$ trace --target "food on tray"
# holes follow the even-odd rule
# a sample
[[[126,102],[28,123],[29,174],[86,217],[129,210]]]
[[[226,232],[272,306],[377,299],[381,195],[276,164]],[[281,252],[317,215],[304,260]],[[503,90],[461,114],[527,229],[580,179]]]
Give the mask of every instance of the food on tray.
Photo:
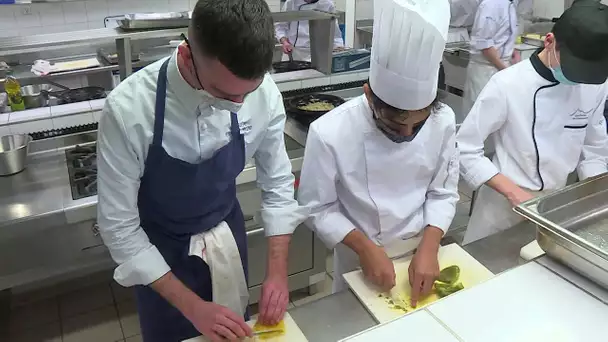
[[[411,299],[408,293],[382,293],[378,294],[378,297],[384,300],[390,309],[397,310],[395,311],[406,313],[430,304],[439,299],[447,296],[464,289],[464,285],[459,280],[461,272],[460,267],[456,265],[452,265],[441,270],[440,273],[439,278],[435,281],[432,293],[418,302],[417,307],[411,307]]]
[[[285,323],[282,319],[278,324],[270,326],[266,325],[256,322],[253,328],[254,333],[259,340],[265,340],[277,337],[285,334]]]
[[[302,106],[298,106],[298,109],[302,110],[311,111],[329,111],[335,108],[336,107],[332,104],[326,101],[322,100],[318,100],[313,99],[311,102],[307,104]]]
[[[436,281],[449,284],[455,284],[458,280],[460,276],[460,270],[459,266],[455,265],[444,268],[442,271],[441,269],[439,277]]]
[[[438,282],[437,281],[434,285],[434,289],[438,296],[441,298],[448,296],[461,290],[464,289],[463,283],[449,284]]]

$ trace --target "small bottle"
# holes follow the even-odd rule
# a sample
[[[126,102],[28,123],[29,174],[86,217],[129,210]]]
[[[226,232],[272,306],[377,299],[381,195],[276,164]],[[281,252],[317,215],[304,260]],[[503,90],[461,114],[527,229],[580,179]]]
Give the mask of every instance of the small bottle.
[[[18,111],[25,110],[25,106],[23,98],[21,92],[21,87],[19,82],[16,78],[12,76],[8,76],[5,82],[5,90],[8,96],[9,103],[12,111]]]

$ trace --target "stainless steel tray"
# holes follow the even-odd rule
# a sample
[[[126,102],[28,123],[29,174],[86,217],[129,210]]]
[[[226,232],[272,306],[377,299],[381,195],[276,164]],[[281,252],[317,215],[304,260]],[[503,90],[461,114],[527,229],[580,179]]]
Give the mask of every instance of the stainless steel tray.
[[[608,226],[608,173],[574,184],[563,189],[527,202],[515,208],[517,213],[534,222],[537,226],[537,240],[542,249],[550,256],[562,262],[581,274],[594,281],[605,288],[608,288],[608,249],[600,247],[594,239],[584,238],[574,233],[583,228],[600,228]],[[608,241],[608,235],[604,238]]]
[[[144,13],[128,14],[124,16],[124,19],[117,20],[119,27],[126,30],[160,29],[163,28],[171,28],[188,27],[190,20],[190,12],[184,12],[153,13]]]

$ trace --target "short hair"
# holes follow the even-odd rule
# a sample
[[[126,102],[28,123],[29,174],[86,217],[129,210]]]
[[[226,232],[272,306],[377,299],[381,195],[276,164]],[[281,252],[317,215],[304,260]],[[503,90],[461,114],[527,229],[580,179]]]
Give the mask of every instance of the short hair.
[[[371,87],[368,81],[368,85],[370,90],[372,102],[373,106],[379,110],[381,110],[386,113],[391,118],[397,118],[410,111],[397,108],[390,105],[385,102],[376,95]],[[438,109],[441,105],[438,93],[435,98],[431,104],[426,107],[420,110],[429,109]],[[405,93],[404,96],[408,96]]]
[[[274,25],[269,7],[265,0],[199,0],[194,8],[189,29],[191,39],[196,45],[196,49],[208,57],[217,59],[237,77],[250,80],[263,77],[272,67],[273,53],[275,45]]]

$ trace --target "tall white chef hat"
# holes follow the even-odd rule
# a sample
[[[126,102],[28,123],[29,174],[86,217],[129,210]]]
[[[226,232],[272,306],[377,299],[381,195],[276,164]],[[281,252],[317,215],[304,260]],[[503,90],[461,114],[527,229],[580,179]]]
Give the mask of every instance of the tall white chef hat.
[[[440,64],[447,39],[450,17],[450,6],[448,0],[374,0],[374,24],[370,72],[370,85],[374,93],[386,103],[394,107],[405,110],[417,110],[425,108],[432,103],[436,96]]]

